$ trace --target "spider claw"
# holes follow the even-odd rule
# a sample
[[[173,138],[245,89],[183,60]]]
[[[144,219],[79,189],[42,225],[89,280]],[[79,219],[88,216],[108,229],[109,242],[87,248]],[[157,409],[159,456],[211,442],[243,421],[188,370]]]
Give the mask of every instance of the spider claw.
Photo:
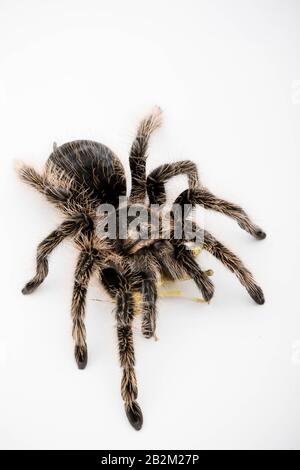
[[[155,334],[156,324],[155,326],[155,321],[152,320],[148,318],[144,318],[142,324],[142,333],[144,337],[148,339],[152,338]]]
[[[153,337],[153,332],[151,331],[145,331],[143,330],[142,332],[144,337],[147,339],[151,339],[149,338]]]
[[[148,323],[142,325],[142,332],[143,336],[147,339],[149,339],[154,336],[154,331],[151,325]]]
[[[207,290],[207,292],[203,292],[203,294],[204,300],[208,303],[210,303],[211,298],[213,297],[214,292],[213,288],[212,291],[208,292]]]
[[[207,278],[201,289],[203,297],[204,300],[209,303],[214,294],[214,286],[211,281]]]
[[[262,290],[259,286],[255,285],[248,290],[249,295],[252,297],[252,298],[257,304],[262,305],[266,302],[265,301],[264,295]]]
[[[37,287],[34,283],[30,282],[28,282],[24,287],[21,292],[22,292],[23,295],[27,295],[32,293],[35,289]]]
[[[262,229],[258,229],[255,234],[256,239],[261,240],[265,239],[266,238],[266,234]]]
[[[85,347],[81,347],[76,345],[75,348],[75,359],[77,363],[78,368],[81,370],[85,368],[87,364],[88,359],[88,355],[87,348]]]
[[[125,411],[128,419],[130,423],[134,428],[136,430],[140,430],[143,424],[143,415],[140,407],[137,402],[132,402],[132,404],[130,405],[126,405],[125,403]]]

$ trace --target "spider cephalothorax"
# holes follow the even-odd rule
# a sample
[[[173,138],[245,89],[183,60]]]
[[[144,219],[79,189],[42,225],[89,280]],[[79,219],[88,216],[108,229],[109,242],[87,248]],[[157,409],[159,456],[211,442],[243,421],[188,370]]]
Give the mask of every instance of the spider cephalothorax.
[[[182,161],[159,166],[146,177],[146,161],[148,144],[151,133],[161,124],[161,112],[158,107],[140,123],[129,157],[132,182],[126,215],[126,223],[135,218],[128,213],[136,206],[150,215],[149,205],[163,207],[166,203],[165,183],[172,177],[181,174],[187,174],[189,187],[179,195],[169,211],[170,229],[167,235],[162,227],[160,210],[157,217],[158,223],[153,230],[147,215],[143,222],[125,230],[125,236],[119,235],[123,225],[118,224],[114,236],[102,230],[109,219],[98,211],[103,204],[109,207],[109,217],[114,213],[118,223],[122,209],[120,201],[126,199],[126,180],[123,166],[115,154],[104,145],[91,141],[74,141],[53,149],[42,174],[23,164],[19,169],[20,177],[40,192],[64,214],[65,220],[38,245],[36,275],[22,289],[23,294],[30,294],[43,282],[48,272],[48,257],[54,248],[66,237],[72,237],[79,252],[75,275],[71,309],[73,325],[72,332],[75,344],[75,356],[79,369],[87,365],[87,349],[84,319],[87,288],[92,275],[96,275],[116,304],[115,311],[120,360],[123,371],[121,390],[128,419],[135,429],[140,429],[143,421],[142,412],[136,401],[138,392],[136,383],[132,324],[137,308],[142,314],[142,332],[147,339],[155,335],[157,287],[162,278],[170,280],[192,278],[202,293],[204,300],[209,301],[215,291],[207,272],[201,270],[192,251],[187,248],[187,238],[184,229],[179,237],[175,233],[177,228],[182,228],[188,217],[183,211],[178,218],[178,211],[188,205],[192,208],[198,205],[220,212],[236,220],[239,226],[258,239],[265,239],[265,233],[251,221],[243,209],[236,205],[216,197],[201,184],[195,164],[190,161]],[[209,233],[193,223],[195,238],[202,240],[202,247],[213,255],[235,274],[257,304],[264,303],[263,293],[239,258],[226,248]]]

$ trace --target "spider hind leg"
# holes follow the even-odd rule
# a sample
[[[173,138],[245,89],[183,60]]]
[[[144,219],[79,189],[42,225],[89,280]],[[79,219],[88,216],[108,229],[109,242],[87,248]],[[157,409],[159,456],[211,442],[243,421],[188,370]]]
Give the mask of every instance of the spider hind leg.
[[[205,209],[212,210],[223,214],[235,220],[242,229],[246,231],[256,239],[261,240],[266,237],[266,233],[250,219],[246,212],[239,206],[235,204],[219,198],[204,188],[200,187],[192,190],[185,190],[176,199],[175,203],[183,208],[185,204],[194,207],[199,204]]]

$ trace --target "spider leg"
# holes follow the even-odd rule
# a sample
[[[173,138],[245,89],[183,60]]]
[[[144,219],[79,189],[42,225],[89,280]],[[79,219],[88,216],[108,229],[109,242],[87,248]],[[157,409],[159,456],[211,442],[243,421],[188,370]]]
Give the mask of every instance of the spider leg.
[[[250,271],[246,268],[241,260],[221,243],[212,236],[209,232],[205,231],[204,236],[204,244],[203,248],[214,256],[219,260],[232,272],[236,275],[240,282],[247,290],[249,294],[257,304],[264,304],[264,297],[262,289],[256,284],[252,275]]]
[[[224,214],[236,220],[240,227],[245,230],[257,239],[263,239],[267,236],[261,228],[254,224],[244,210],[239,206],[218,198],[204,188],[196,188],[198,189],[187,190],[183,191],[177,198],[175,201],[176,204],[184,208],[184,205],[189,205],[194,206],[198,204],[203,206],[206,209],[210,209]]]
[[[116,299],[117,303],[117,309],[116,313],[117,321],[117,334],[118,338],[120,362],[123,369],[123,375],[121,383],[121,394],[125,404],[125,410],[128,418],[133,427],[138,430],[142,427],[143,421],[143,417],[142,412],[136,400],[138,393],[136,376],[134,367],[135,363],[132,326],[133,314],[133,303],[131,294],[124,292],[118,294]]]
[[[97,256],[92,249],[80,253],[75,270],[75,276],[72,299],[71,314],[73,323],[72,334],[75,344],[75,359],[79,369],[85,369],[87,362],[87,357],[86,330],[84,322],[85,314],[86,295],[89,281],[94,270],[96,264],[98,260]]]
[[[44,280],[48,274],[48,257],[53,250],[67,237],[75,234],[86,226],[87,221],[85,215],[79,215],[65,220],[59,227],[48,235],[37,247],[36,266],[36,274],[25,286],[22,290],[23,295],[32,293]]]
[[[197,168],[195,164],[191,161],[187,160],[182,160],[174,163],[164,164],[160,166],[155,169],[148,175],[147,180],[147,191],[150,203],[151,204],[164,204],[166,201],[166,195],[165,184],[171,177],[177,176],[181,174],[185,174],[188,176],[189,188],[191,189],[195,188],[199,186],[199,180]]]
[[[214,256],[226,266],[230,271],[236,275],[240,282],[246,289],[255,302],[259,304],[263,304],[265,300],[262,289],[256,284],[252,275],[250,271],[246,268],[241,260],[233,253],[221,243],[216,239],[207,231],[205,229],[204,234],[204,239],[203,248]]]
[[[162,111],[159,107],[155,107],[151,114],[142,120],[138,128],[136,136],[131,148],[129,159],[131,174],[132,184],[130,196],[130,201],[134,203],[144,201],[146,194],[146,162],[149,139],[151,135],[161,124],[161,115]]]
[[[55,186],[50,183],[47,178],[45,174],[40,174],[33,168],[23,164],[18,170],[18,173],[22,181],[24,181],[46,197],[48,201],[52,203],[63,210],[70,196],[70,194],[68,190],[64,188]]]
[[[204,300],[208,302],[210,301],[214,293],[214,288],[213,284],[205,272],[202,271],[198,264],[195,260],[191,250],[187,249],[183,242],[178,241],[172,241],[175,249],[175,256],[176,260],[181,266],[189,277],[194,280],[195,283],[202,293]]]
[[[143,314],[142,327],[142,333],[146,338],[150,338],[154,336],[156,328],[156,321],[157,313],[156,309],[157,293],[157,289],[155,276],[150,273],[146,272],[140,272],[139,275],[140,282],[136,283],[138,290],[142,296],[142,310]]]
[[[53,204],[59,209],[68,217],[72,217],[82,213],[91,215],[94,212],[92,207],[95,201],[91,192],[84,188],[81,184],[77,184],[75,180],[65,171],[61,169],[51,162],[48,162],[45,171],[41,174],[39,173],[33,168],[23,164],[18,169],[18,173],[21,179],[35,189],[46,198],[49,202]]]
[[[193,223],[193,232],[197,231],[197,238],[203,240],[203,249],[207,251],[215,257],[237,277],[240,282],[246,289],[255,302],[259,304],[264,304],[265,301],[263,291],[256,283],[251,272],[247,269],[241,260],[232,252],[220,242],[209,232],[200,228],[197,224]]]
[[[131,425],[137,430],[141,429],[143,422],[143,417],[141,409],[136,401],[138,393],[136,376],[134,367],[135,365],[135,358],[133,340],[132,324],[134,316],[134,300],[127,278],[113,268],[105,268],[102,272],[102,281],[104,286],[116,302],[116,310],[117,332],[120,362],[123,372],[121,383],[121,395],[124,401],[126,414]]]

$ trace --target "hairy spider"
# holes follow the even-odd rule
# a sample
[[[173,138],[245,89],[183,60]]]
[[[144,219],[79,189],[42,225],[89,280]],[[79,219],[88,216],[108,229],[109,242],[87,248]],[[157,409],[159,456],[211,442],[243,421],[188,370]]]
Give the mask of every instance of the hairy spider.
[[[132,323],[138,306],[142,314],[142,332],[147,339],[155,335],[157,288],[160,279],[176,280],[188,277],[193,279],[207,302],[213,297],[214,287],[206,272],[202,271],[195,259],[193,251],[187,248],[185,235],[178,239],[174,235],[174,226],[185,223],[183,218],[177,220],[174,208],[201,205],[205,208],[220,212],[236,220],[240,227],[258,239],[265,239],[265,233],[253,223],[242,208],[215,196],[200,183],[195,163],[187,160],[161,165],[146,176],[146,162],[149,137],[161,124],[161,108],[155,108],[151,114],[141,121],[129,155],[132,185],[128,201],[129,208],[135,205],[146,208],[153,204],[166,205],[165,183],[172,177],[181,174],[187,175],[189,187],[178,196],[170,212],[173,227],[168,239],[158,236],[145,240],[139,235],[114,238],[99,236],[97,229],[99,218],[98,207],[103,203],[109,204],[120,212],[119,197],[126,197],[126,180],[123,166],[115,154],[107,147],[97,142],[84,140],[70,142],[59,147],[55,145],[42,174],[28,166],[22,165],[19,169],[20,178],[41,193],[65,215],[64,221],[37,246],[36,275],[23,287],[22,294],[30,294],[43,282],[48,273],[48,257],[55,247],[67,237],[72,237],[79,253],[75,274],[71,311],[73,324],[72,334],[75,342],[75,358],[79,369],[85,368],[88,359],[85,323],[85,308],[87,289],[91,276],[95,273],[106,290],[116,304],[115,312],[120,361],[123,372],[121,383],[121,393],[129,421],[137,431],[142,427],[143,415],[136,400],[138,393],[135,369]],[[234,273],[253,299],[259,304],[264,304],[263,292],[239,258],[206,231],[193,224],[196,232],[202,236],[202,247],[222,262],[230,271]],[[146,195],[149,201],[146,205]]]

